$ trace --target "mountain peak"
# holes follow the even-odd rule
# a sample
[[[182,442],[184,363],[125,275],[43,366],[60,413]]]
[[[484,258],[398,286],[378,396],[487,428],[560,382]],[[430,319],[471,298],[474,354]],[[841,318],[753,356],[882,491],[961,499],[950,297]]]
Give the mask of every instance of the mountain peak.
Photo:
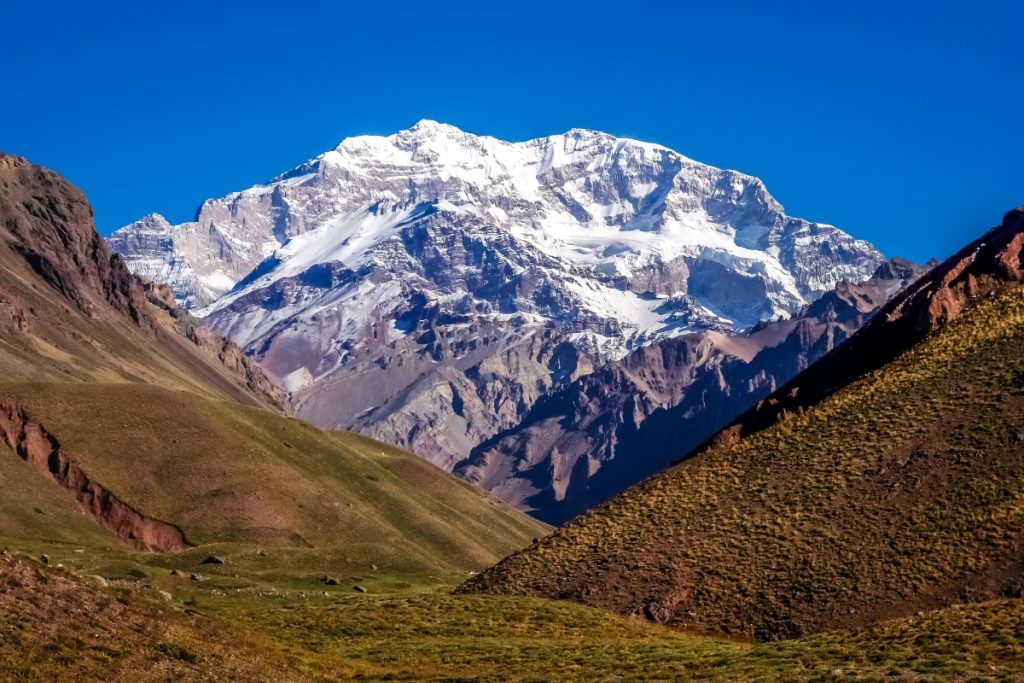
[[[0,150],[0,168],[17,168],[30,166],[28,162],[25,158],[18,156],[5,153]]]
[[[172,226],[163,215],[159,213],[153,212],[143,216],[135,222],[149,226],[165,228],[169,228]]]
[[[418,121],[407,131],[411,132],[414,131],[419,132],[423,131],[436,132],[448,132],[463,133],[464,131],[450,124],[445,123],[430,119],[425,118]]]
[[[560,136],[553,136],[556,137],[575,138],[579,139],[604,138],[626,141],[639,144],[654,144],[652,143],[647,143],[629,138],[622,138],[598,129],[573,127]]]
[[[465,141],[476,140],[481,137],[464,131],[457,127],[449,124],[429,119],[421,119],[409,128],[401,130],[387,137],[379,138],[380,140],[400,147],[405,143],[412,141],[416,144],[423,143],[438,143],[446,145],[453,141]]]
[[[755,178],[694,162],[670,150],[586,129],[518,143],[472,135],[447,124],[426,120],[391,136],[357,136],[270,182],[204,202],[195,221],[178,226],[171,235],[139,226],[110,237],[136,271],[172,285],[177,298],[200,310],[210,325],[244,345],[273,377],[294,392],[303,415],[322,425],[350,427],[417,450],[449,469],[475,443],[512,424],[545,386],[562,384],[576,372],[672,335],[699,330],[744,330],[762,321],[789,317],[841,280],[862,281],[875,271],[882,257],[873,247],[830,226],[789,217]],[[509,407],[497,415],[479,382],[493,373],[509,383]],[[456,441],[437,429],[410,429],[418,400],[434,424],[461,424]],[[522,376],[514,367],[532,367],[545,384],[518,385]],[[418,393],[441,379],[452,395]],[[354,401],[330,394],[336,386],[359,397]],[[497,369],[473,368],[492,361]]]

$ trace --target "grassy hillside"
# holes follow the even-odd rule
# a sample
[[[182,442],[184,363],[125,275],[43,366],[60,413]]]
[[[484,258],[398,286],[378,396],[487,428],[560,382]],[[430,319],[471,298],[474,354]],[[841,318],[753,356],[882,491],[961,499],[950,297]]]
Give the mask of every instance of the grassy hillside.
[[[7,249],[0,230],[0,374],[5,381],[90,382],[149,383],[223,397],[252,406],[267,406],[272,403],[267,396],[246,386],[242,374],[218,358],[219,348],[210,348],[209,339],[200,339],[201,345],[183,335],[177,326],[192,324],[176,319],[171,313],[188,316],[177,309],[167,310],[147,303],[148,325],[144,327],[98,302],[91,317],[69,305],[58,293],[34,280],[30,271]]]
[[[904,354],[814,406],[724,449],[703,453],[642,484],[470,582],[465,589],[570,598],[686,628],[771,639],[837,627],[849,627],[947,605],[1022,593],[1024,584],[1024,294],[1018,286],[997,297],[978,302],[961,317]]]
[[[581,681],[608,680],[795,681],[868,680],[919,681],[954,680],[1012,680],[1024,667],[1024,601],[1004,600],[927,613],[850,632],[832,633],[778,643],[752,644],[692,635],[565,601],[499,596],[453,596],[437,590],[403,590],[385,595],[361,595],[348,591],[212,589],[205,584],[169,588],[169,596],[142,578],[114,580],[109,588],[96,587],[95,581],[0,554],[0,680],[97,680],[112,681],[185,680],[308,681],[364,680]]]
[[[261,680],[299,680],[286,672],[285,658],[258,639],[224,632],[217,622],[189,618],[179,610],[173,610],[157,593],[133,590],[129,587],[106,589],[96,585],[97,578],[87,581],[63,571],[50,569],[5,553],[0,553],[0,650],[0,681],[74,681]]]
[[[212,337],[126,271],[96,237],[84,198],[55,174],[0,157],[0,549],[0,583],[0,680],[583,680],[1010,680],[1024,672],[1024,537],[1024,289],[988,299],[905,355],[804,411],[725,450],[703,454],[646,483],[481,575],[471,587],[514,595],[452,595],[455,583],[549,530],[403,451],[352,434],[323,432],[274,410],[275,394],[231,344]],[[849,629],[759,645],[745,637],[792,636],[825,628]],[[592,606],[649,617],[637,620]]]
[[[70,384],[0,385],[0,394],[16,396],[30,417],[57,438],[63,451],[124,502],[154,518],[179,526],[188,542],[229,556],[262,572],[364,572],[374,565],[393,571],[425,572],[478,570],[544,533],[547,528],[405,452],[365,438],[343,432],[329,433],[277,414],[195,394],[147,385],[74,383]],[[57,514],[73,518],[71,497],[7,449],[0,467],[16,472],[26,483],[24,499],[0,504],[2,534],[84,542],[92,541],[83,519],[70,527],[54,523]],[[31,512],[35,506],[54,510],[44,516]]]

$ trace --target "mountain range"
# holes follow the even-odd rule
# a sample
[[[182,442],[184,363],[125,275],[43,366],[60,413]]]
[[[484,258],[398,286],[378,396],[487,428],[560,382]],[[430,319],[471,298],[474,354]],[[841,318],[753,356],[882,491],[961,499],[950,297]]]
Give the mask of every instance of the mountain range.
[[[0,535],[5,543],[47,543],[49,553],[74,544],[115,552],[172,552],[183,567],[247,543],[246,557],[235,557],[234,572],[257,561],[264,571],[337,571],[345,566],[460,573],[487,565],[546,529],[543,524],[495,502],[467,484],[398,449],[354,434],[322,431],[285,414],[282,394],[234,343],[209,331],[175,303],[167,289],[134,276],[94,230],[92,209],[81,192],[56,173],[5,154],[0,159],[0,473],[6,491],[0,503]]]
[[[318,426],[354,430],[410,450],[446,470],[452,470],[551,520],[563,519],[664,465],[664,455],[635,463],[623,450],[597,445],[593,457],[536,450],[541,440],[530,437],[530,452],[505,453],[516,438],[562,397],[596,381],[594,370],[613,373],[663,356],[681,372],[709,377],[680,345],[690,345],[698,356],[714,346],[708,370],[738,359],[747,369],[723,381],[753,384],[720,389],[741,398],[722,404],[693,431],[695,440],[706,436],[846,336],[891,289],[877,287],[867,308],[815,329],[786,360],[749,362],[748,356],[785,340],[793,323],[763,331],[762,324],[818,315],[807,307],[832,290],[869,280],[884,260],[875,248],[833,227],[790,217],[756,177],[704,165],[664,147],[584,129],[518,143],[473,135],[444,124],[423,121],[392,136],[356,136],[264,184],[202,203],[193,221],[175,227],[155,213],[114,232],[108,241],[134,272],[168,285],[179,302],[239,345],[287,392],[294,412]],[[649,392],[640,413],[673,407],[690,379],[671,382],[661,397]],[[617,461],[591,493],[577,494],[581,468],[589,475],[618,452]],[[551,469],[549,475],[521,475],[522,469]],[[646,348],[672,338],[666,347]]]
[[[898,258],[883,263],[869,280],[856,284],[845,281],[790,318],[764,323],[744,335],[716,331],[696,332],[661,340],[611,362],[538,400],[519,424],[478,445],[454,472],[547,522],[559,525],[673,463],[712,436],[739,415],[847,340],[889,300],[920,277],[932,264],[918,266]]]

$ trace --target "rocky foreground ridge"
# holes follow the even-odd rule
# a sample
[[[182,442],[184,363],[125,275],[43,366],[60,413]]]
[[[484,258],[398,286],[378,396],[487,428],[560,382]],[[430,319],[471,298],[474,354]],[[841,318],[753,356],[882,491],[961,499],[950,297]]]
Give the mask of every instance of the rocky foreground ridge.
[[[107,380],[139,378],[131,360],[116,357],[117,348],[133,344],[131,337],[140,333],[166,352],[169,358],[192,369],[204,382],[206,391],[227,392],[236,398],[262,405],[284,406],[285,395],[235,343],[207,329],[174,301],[168,289],[131,273],[120,255],[113,253],[94,228],[92,209],[83,194],[57,173],[29,163],[23,158],[0,153],[0,263],[6,276],[0,286],[0,326],[13,346],[35,347],[47,361],[39,361],[65,377],[95,375],[104,366],[112,368]],[[44,369],[24,360],[11,367],[8,381],[25,372],[39,380]],[[60,360],[78,352],[91,358],[88,371],[80,363],[65,366]],[[35,278],[47,288],[40,290],[30,278]]]

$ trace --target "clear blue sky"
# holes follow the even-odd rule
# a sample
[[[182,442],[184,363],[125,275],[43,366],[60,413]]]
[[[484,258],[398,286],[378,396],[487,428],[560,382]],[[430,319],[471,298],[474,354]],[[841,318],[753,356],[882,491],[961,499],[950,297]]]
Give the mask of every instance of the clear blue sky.
[[[89,194],[104,232],[154,210],[174,221],[190,219],[202,199],[250,186],[332,147],[347,135],[394,132],[424,117],[451,123],[469,131],[517,140],[584,127],[665,144],[697,160],[758,175],[791,214],[836,224],[892,253],[919,259],[948,254],[1024,200],[1024,59],[1020,45],[1024,14],[1016,2],[643,2],[334,2],[68,3],[4,0],[0,9],[4,37],[0,148],[59,170]]]

